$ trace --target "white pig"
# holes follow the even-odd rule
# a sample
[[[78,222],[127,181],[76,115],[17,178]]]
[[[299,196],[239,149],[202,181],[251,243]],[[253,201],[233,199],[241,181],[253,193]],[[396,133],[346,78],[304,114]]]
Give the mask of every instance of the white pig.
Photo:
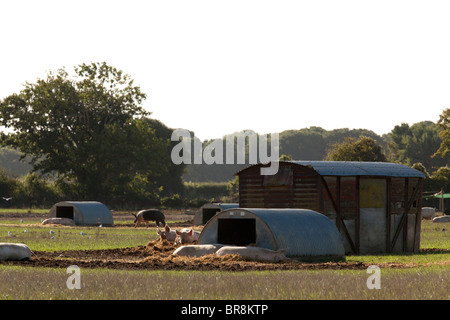
[[[265,248],[260,247],[242,246],[225,246],[217,250],[216,255],[221,256],[231,254],[239,255],[243,257],[251,260],[273,262],[277,262],[290,260],[282,253],[286,250],[278,250],[276,251]]]
[[[0,243],[0,260],[23,260],[30,259],[31,257],[31,251],[29,247],[27,245],[19,243]]]
[[[191,228],[185,228],[180,231],[176,231],[177,236],[174,243],[179,244],[192,243],[198,240],[200,235],[200,232],[196,231]]]
[[[160,235],[160,239],[163,240],[167,240],[173,242],[175,241],[176,235],[177,237],[176,231],[173,230],[166,224],[164,231],[161,231],[158,227],[157,230],[157,234]]]
[[[204,244],[202,245],[190,245],[182,246],[176,249],[173,253],[173,255],[183,256],[194,257],[198,257],[209,254],[213,254],[219,249],[225,245],[217,244]]]
[[[74,220],[73,219],[65,218],[61,218],[58,217],[54,218],[49,218],[43,221],[42,224],[42,225],[51,224],[58,224],[68,226],[74,226],[76,225]]]

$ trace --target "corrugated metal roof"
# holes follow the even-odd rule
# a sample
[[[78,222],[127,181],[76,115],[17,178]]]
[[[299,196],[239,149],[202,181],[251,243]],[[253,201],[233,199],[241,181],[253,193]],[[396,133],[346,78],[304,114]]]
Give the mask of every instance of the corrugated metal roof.
[[[416,177],[425,178],[425,175],[421,172],[417,170],[401,164],[386,162],[367,162],[345,161],[279,161],[282,162],[286,162],[306,166],[310,166],[321,175],[326,176],[378,176],[401,177]],[[235,175],[237,175],[242,172],[251,167],[261,165],[261,163],[250,166],[242,170],[238,171]]]
[[[107,225],[113,225],[113,218],[111,213],[109,209],[102,203],[95,201],[62,201],[55,204],[50,210],[49,217],[56,217],[56,207],[61,206],[71,206],[77,209],[73,213],[73,219],[77,225],[97,225],[101,224],[106,226]]]
[[[301,209],[272,209],[252,208],[238,209],[236,208],[223,211],[215,215],[204,227],[198,240],[199,244],[218,243],[218,227],[220,219],[256,219],[256,246],[262,247],[274,250],[283,249],[287,250],[286,256],[344,256],[345,253],[340,234],[335,225],[329,218],[313,210]]]
[[[320,175],[341,176],[379,176],[402,177],[416,177],[425,178],[425,175],[421,172],[417,170],[401,164],[385,162],[378,162],[330,161],[287,161],[301,165],[311,165]]]

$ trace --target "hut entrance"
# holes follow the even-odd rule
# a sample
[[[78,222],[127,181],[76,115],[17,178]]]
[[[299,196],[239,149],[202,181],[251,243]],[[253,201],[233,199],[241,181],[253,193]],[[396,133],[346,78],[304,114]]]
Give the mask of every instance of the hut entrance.
[[[71,206],[57,206],[56,209],[56,217],[61,218],[68,218],[73,220],[74,218],[73,213],[73,209],[75,209]]]
[[[202,224],[206,224],[216,213],[220,211],[220,208],[214,208],[210,209],[208,208],[204,208],[203,211],[202,220]]]
[[[242,246],[248,245],[256,242],[256,223],[255,219],[218,219],[217,240],[218,243]]]

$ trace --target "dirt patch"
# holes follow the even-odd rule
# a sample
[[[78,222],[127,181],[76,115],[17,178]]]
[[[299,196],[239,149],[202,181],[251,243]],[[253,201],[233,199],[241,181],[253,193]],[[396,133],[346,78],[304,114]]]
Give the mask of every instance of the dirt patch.
[[[361,270],[366,269],[369,265],[364,263],[339,261],[335,262],[304,262],[295,260],[277,263],[266,263],[246,260],[236,255],[228,255],[220,257],[215,255],[208,255],[201,257],[179,257],[172,254],[178,246],[166,241],[155,240],[144,246],[125,248],[98,250],[76,250],[47,252],[35,251],[31,259],[27,261],[2,261],[0,264],[9,265],[18,265],[38,267],[66,268],[71,265],[76,265],[82,268],[102,268],[132,270],[194,270],[205,271],[210,270],[233,271],[272,270],[305,270],[340,269]],[[379,267],[400,268],[417,267],[417,264],[385,263]]]

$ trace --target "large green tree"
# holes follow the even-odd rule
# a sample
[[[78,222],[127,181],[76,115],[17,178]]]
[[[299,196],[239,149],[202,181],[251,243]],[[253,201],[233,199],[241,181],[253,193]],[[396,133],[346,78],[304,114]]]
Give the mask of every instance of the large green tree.
[[[106,201],[113,196],[126,196],[126,193],[137,188],[148,189],[155,177],[168,170],[160,160],[159,155],[166,151],[168,140],[158,138],[148,120],[150,115],[141,105],[146,96],[127,74],[105,63],[81,64],[74,68],[74,75],[70,76],[64,69],[49,73],[45,79],[40,79],[35,83],[26,83],[24,88],[20,93],[11,95],[0,101],[0,124],[11,129],[9,134],[2,134],[1,141],[3,145],[11,146],[30,158],[33,170],[44,173],[55,172],[60,176],[67,177],[77,182],[84,197]]]
[[[386,157],[382,150],[381,146],[377,144],[373,138],[362,136],[357,139],[351,138],[346,139],[341,143],[334,144],[329,150],[325,160],[336,161],[366,161],[383,162],[387,161]]]
[[[440,136],[442,129],[434,123],[430,121],[421,121],[410,126],[405,123],[395,126],[389,135],[390,139],[391,139],[390,146],[393,156],[393,160],[395,160],[410,166],[420,161],[430,173],[431,172],[448,163],[448,156],[444,157],[432,157],[439,148],[442,142],[441,136]]]

